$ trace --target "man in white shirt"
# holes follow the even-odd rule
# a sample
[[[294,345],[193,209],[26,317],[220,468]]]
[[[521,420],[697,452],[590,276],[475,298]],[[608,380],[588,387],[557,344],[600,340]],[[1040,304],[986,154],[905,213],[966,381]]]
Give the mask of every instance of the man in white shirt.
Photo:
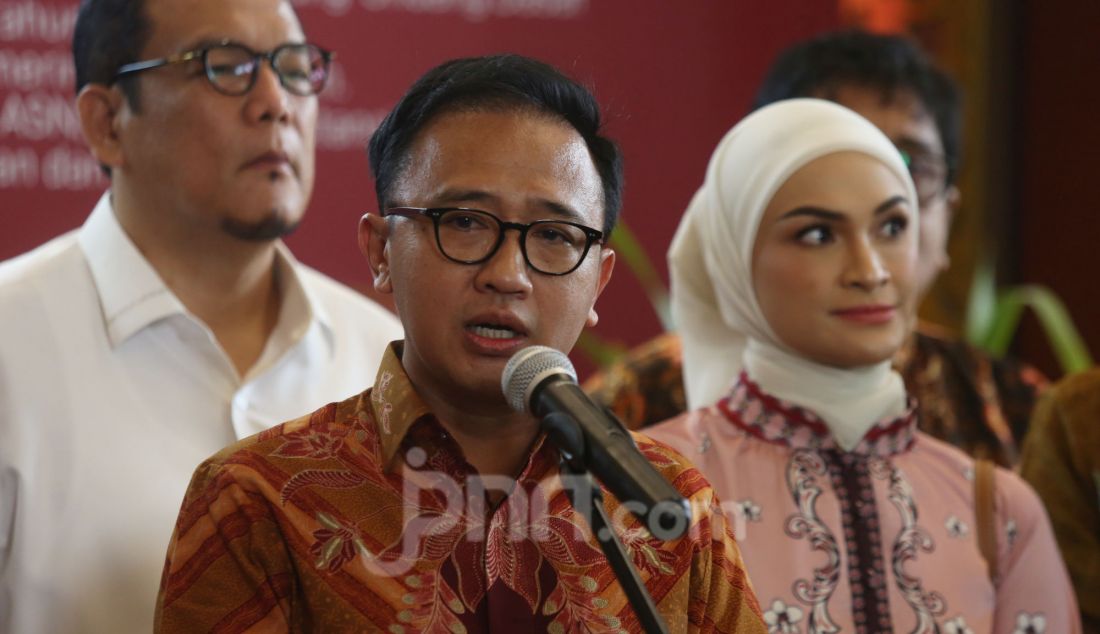
[[[74,35],[78,112],[88,146],[110,175],[111,185],[81,228],[0,266],[0,595],[0,632],[149,632],[167,544],[193,466],[228,443],[360,390],[372,377],[387,343],[403,334],[393,314],[294,260],[279,238],[299,223],[312,191],[317,97],[327,75],[329,53],[308,43],[287,0],[83,0]]]

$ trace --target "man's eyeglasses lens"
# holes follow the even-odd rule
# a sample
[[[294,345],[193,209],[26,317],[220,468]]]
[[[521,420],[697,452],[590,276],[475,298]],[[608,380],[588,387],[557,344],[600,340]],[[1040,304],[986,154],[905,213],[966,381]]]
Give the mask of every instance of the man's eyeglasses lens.
[[[520,228],[517,224],[505,223],[488,212],[466,209],[416,210],[409,208],[398,208],[386,211],[396,215],[422,214],[430,216],[434,222],[438,245],[443,255],[454,261],[465,264],[476,264],[487,260],[496,252],[503,241],[502,234],[507,224],[509,228]],[[521,247],[530,266],[540,272],[553,275],[564,275],[576,269],[589,251],[592,243],[601,238],[600,232],[565,221],[540,220],[527,225],[521,230]]]
[[[924,207],[946,191],[948,166],[945,158],[941,156],[922,154],[900,149],[902,157],[908,169],[916,190],[919,206]]]
[[[298,44],[285,44],[266,54],[256,53],[239,44],[224,44],[210,47],[204,50],[203,61],[207,77],[218,91],[231,95],[240,95],[249,91],[255,81],[259,64],[266,57],[278,75],[282,86],[294,94],[305,96],[318,93],[323,87],[328,75],[329,54],[313,44],[302,43]]]

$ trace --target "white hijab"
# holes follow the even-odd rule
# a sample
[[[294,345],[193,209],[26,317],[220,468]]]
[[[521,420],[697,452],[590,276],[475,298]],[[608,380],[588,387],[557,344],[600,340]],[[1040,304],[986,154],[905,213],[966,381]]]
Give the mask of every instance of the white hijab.
[[[703,186],[697,191],[683,217],[668,253],[671,277],[672,316],[683,339],[684,377],[689,407],[707,406],[722,398],[744,368],[752,380],[771,395],[809,409],[823,419],[842,448],[852,449],[875,422],[904,413],[906,402],[904,383],[887,360],[869,367],[844,369],[821,365],[799,356],[779,340],[762,314],[752,282],[751,259],[759,223],[772,197],[785,181],[804,165],[825,155],[843,151],[857,151],[872,156],[889,168],[905,183],[911,209],[917,209],[915,190],[901,155],[885,135],[861,116],[835,103],[816,99],[793,99],[775,103],[750,114],[724,136],[710,159]]]

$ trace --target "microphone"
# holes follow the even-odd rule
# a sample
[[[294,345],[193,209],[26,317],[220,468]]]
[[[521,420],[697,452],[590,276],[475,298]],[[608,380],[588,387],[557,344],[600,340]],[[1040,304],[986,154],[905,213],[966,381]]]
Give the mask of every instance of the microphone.
[[[654,537],[664,540],[675,539],[684,534],[690,524],[691,514],[687,500],[660,474],[640,452],[622,423],[592,402],[579,387],[574,367],[564,353],[546,346],[531,346],[514,353],[502,373],[502,389],[510,406],[521,413],[529,411],[541,420],[542,426],[568,459],[577,459],[638,517]]]

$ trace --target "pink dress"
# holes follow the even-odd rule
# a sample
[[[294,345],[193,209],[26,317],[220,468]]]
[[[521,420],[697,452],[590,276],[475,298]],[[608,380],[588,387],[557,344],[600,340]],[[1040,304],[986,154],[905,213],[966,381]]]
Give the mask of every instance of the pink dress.
[[[995,525],[998,549],[998,573],[992,581],[976,540],[972,459],[957,449],[916,430],[916,415],[912,409],[903,417],[874,425],[850,453],[839,448],[823,422],[810,412],[770,397],[743,375],[729,397],[714,406],[688,413],[644,432],[674,447],[696,464],[716,490],[734,526],[747,569],[771,633],[888,632],[963,634],[1080,633],[1074,596],[1047,517],[1035,492],[1013,473],[998,468],[995,475]]]

